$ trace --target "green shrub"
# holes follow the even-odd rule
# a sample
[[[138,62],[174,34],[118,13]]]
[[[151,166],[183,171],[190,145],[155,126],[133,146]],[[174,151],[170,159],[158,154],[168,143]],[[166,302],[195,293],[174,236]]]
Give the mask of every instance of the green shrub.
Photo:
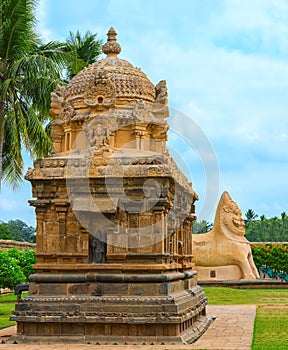
[[[16,248],[12,248],[7,251],[8,256],[14,259],[15,259],[18,263],[22,252],[18,249]]]
[[[17,284],[23,283],[25,281],[25,277],[16,259],[10,256],[9,253],[2,250],[0,250],[0,288],[8,288],[13,290]]]
[[[19,260],[19,265],[21,269],[25,276],[26,280],[27,282],[30,275],[36,272],[35,271],[32,267],[32,265],[36,263],[35,251],[30,249],[26,249],[22,251]]]
[[[286,274],[288,273],[288,246],[284,244],[280,243],[276,243],[274,244],[257,244],[251,246],[254,261],[257,267],[265,266],[266,268],[270,268],[276,271],[282,272]]]
[[[7,251],[0,250],[0,287],[14,289],[16,285],[20,283],[27,282],[30,274],[32,274],[36,271],[31,266],[36,263],[35,251],[30,249],[25,249],[23,252],[16,248],[13,248]]]

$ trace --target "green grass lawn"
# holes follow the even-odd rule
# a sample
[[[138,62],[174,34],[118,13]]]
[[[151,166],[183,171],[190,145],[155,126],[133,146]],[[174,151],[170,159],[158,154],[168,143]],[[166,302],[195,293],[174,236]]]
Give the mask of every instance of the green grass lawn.
[[[15,303],[17,299],[17,297],[13,294],[9,294],[5,295],[1,295],[0,298],[0,329],[2,329],[16,324],[16,322],[9,321],[10,315],[11,317],[12,312],[15,308]]]
[[[4,295],[0,295],[0,329],[1,329],[12,326],[16,324],[16,322],[12,321],[9,320],[13,310],[15,309],[15,304],[17,300],[17,296],[13,294],[6,294]],[[22,293],[22,297],[26,296],[28,293],[27,291],[26,293]]]
[[[265,306],[259,306],[257,309],[257,313],[255,322],[254,327],[254,332],[252,350],[281,350],[288,349],[288,307],[284,308],[280,306],[276,307],[276,306],[269,307]]]
[[[288,289],[237,289],[216,287],[218,288],[209,287],[204,289],[209,301],[209,304],[214,305],[252,304],[257,305],[257,310],[254,328],[254,333],[252,346],[252,350],[288,350]]]
[[[208,298],[209,304],[214,305],[224,305],[243,304],[266,305],[284,305],[288,306],[288,289],[239,289],[216,287],[206,287],[208,288],[203,288]]]

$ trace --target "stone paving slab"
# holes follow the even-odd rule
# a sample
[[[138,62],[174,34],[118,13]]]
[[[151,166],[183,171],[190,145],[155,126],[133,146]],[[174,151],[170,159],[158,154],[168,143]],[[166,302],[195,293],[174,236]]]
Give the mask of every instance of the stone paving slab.
[[[250,350],[252,341],[254,325],[254,321],[256,314],[256,305],[225,305],[213,306],[208,305],[207,310],[209,315],[216,317],[216,319],[202,337],[194,343],[189,345],[108,345],[70,344],[33,345],[29,344],[0,344],[0,350],[87,350],[139,350],[188,350],[192,349],[197,350]],[[0,331],[0,343],[4,336],[16,334],[16,326]]]

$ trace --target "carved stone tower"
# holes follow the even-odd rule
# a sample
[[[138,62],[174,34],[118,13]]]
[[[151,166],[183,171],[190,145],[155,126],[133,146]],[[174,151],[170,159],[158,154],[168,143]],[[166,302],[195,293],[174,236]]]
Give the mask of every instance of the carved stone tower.
[[[116,40],[116,32],[112,27],[108,33],[108,41],[102,48],[107,57],[89,66],[75,76],[65,88],[57,87],[51,98],[51,115],[55,117],[52,123],[53,153],[51,157],[34,161],[34,169],[28,169],[26,179],[31,182],[35,199],[29,202],[36,208],[37,224],[37,254],[36,273],[30,277],[31,282],[28,296],[20,300],[12,317],[18,324],[18,341],[29,342],[76,342],[137,344],[194,342],[210,325],[205,310],[207,300],[202,290],[197,284],[192,262],[192,247],[191,226],[194,219],[194,205],[197,195],[168,153],[166,146],[168,125],[165,119],[168,115],[166,82],[162,81],[154,87],[145,74],[125,60],[118,58],[121,49]]]

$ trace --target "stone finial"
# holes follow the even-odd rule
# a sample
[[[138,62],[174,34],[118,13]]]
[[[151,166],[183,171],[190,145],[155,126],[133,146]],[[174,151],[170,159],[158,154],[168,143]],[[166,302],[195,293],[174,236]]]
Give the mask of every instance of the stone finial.
[[[116,37],[117,35],[117,33],[113,27],[111,27],[108,32],[107,34],[108,38],[107,42],[103,45],[102,50],[108,57],[116,57],[121,51],[121,47],[117,41]]]

